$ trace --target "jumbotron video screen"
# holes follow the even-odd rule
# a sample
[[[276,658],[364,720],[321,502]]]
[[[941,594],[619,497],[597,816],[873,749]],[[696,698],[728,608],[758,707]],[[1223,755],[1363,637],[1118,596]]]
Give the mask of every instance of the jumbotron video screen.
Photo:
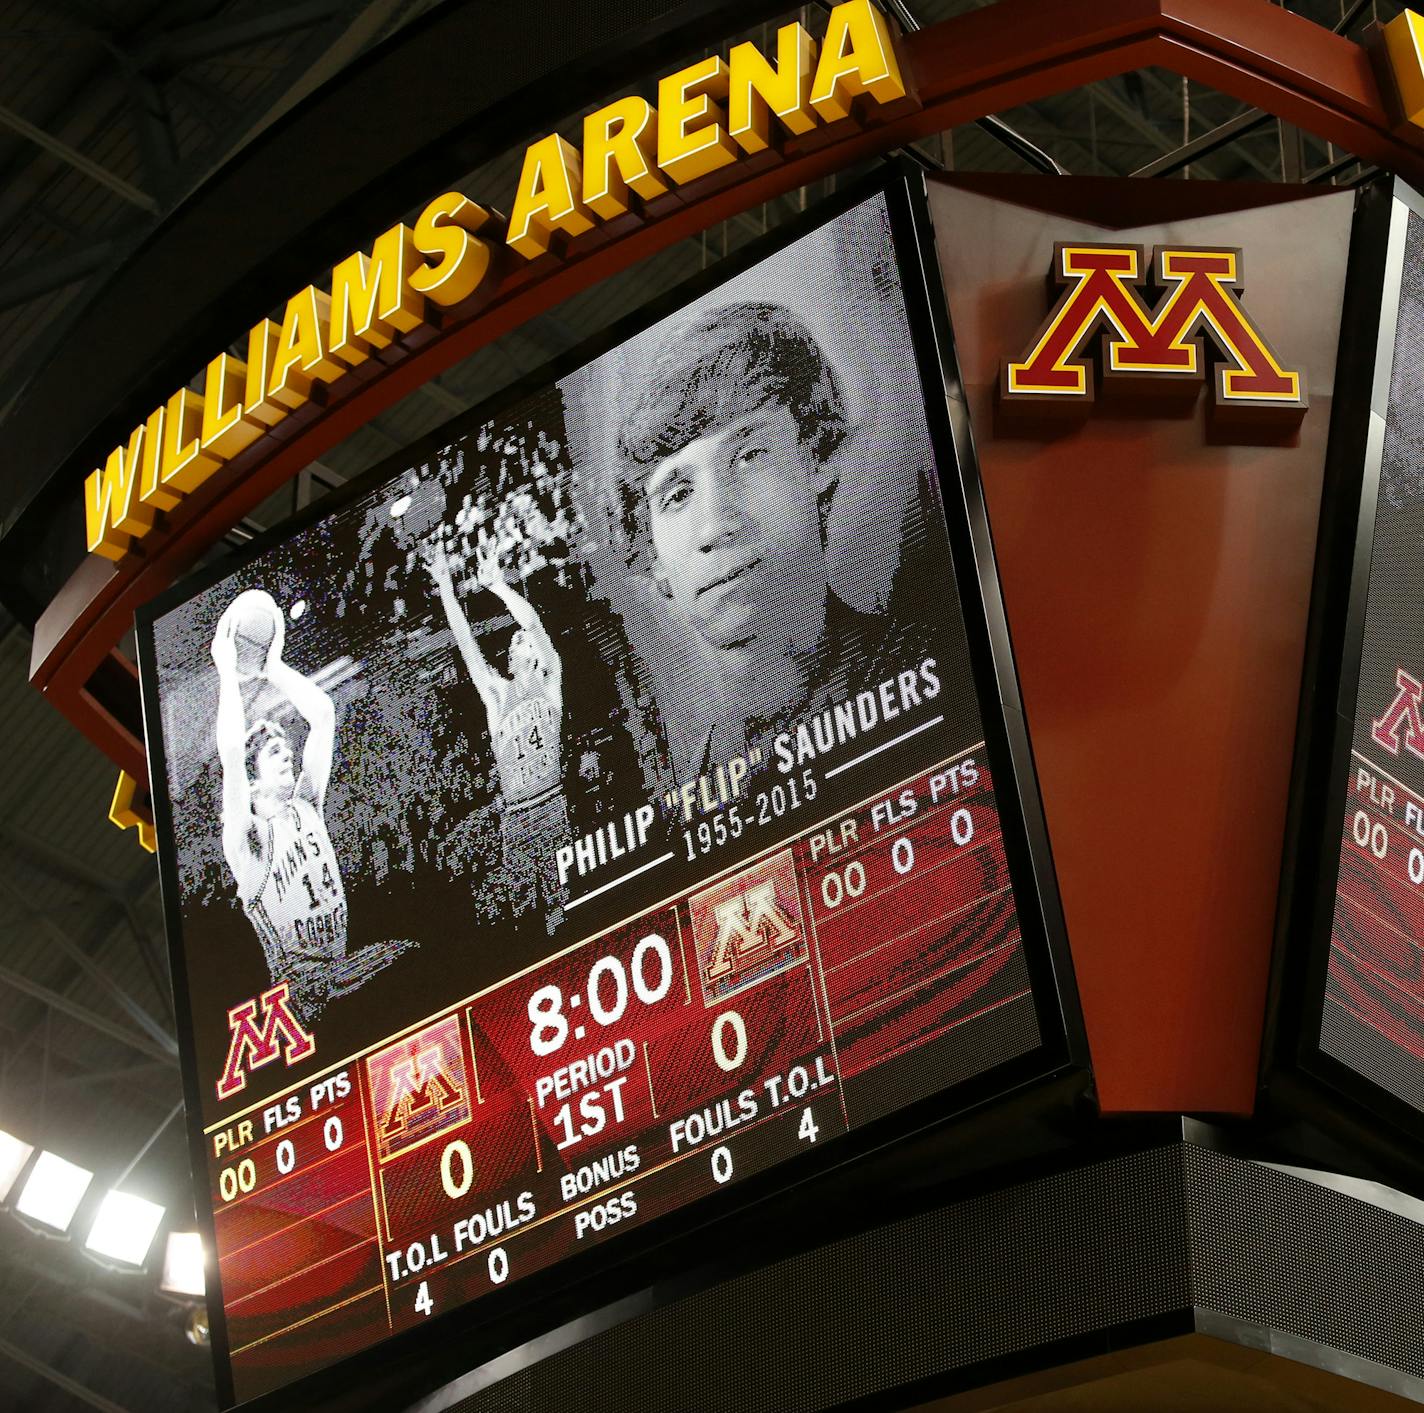
[[[1319,1045],[1323,1052],[1424,1115],[1424,614],[1420,607],[1424,589],[1424,218],[1410,211],[1405,230],[1388,401],[1380,463],[1355,710],[1339,848],[1339,870]]]
[[[562,378],[372,473],[336,508],[254,551],[217,581],[158,605],[141,625],[148,727],[175,967],[196,1088],[218,1279],[209,1304],[240,1402],[549,1269],[555,1263],[921,1100],[1044,1050],[1060,1006],[1045,955],[1044,878],[1027,871],[1021,774],[978,703],[999,701],[987,647],[971,649],[968,605],[988,642],[974,557],[952,561],[946,509],[967,524],[953,450],[937,465],[923,387],[885,190],[837,214]]]

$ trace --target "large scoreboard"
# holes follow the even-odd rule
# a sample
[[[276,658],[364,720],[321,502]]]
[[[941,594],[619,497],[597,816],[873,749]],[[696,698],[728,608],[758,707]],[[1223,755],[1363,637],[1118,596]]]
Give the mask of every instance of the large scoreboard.
[[[342,496],[152,605],[139,624],[144,697],[200,1206],[215,1259],[210,1305],[224,1401],[246,1401],[470,1304],[491,1312],[533,1297],[567,1258],[635,1231],[694,1203],[711,1215],[745,1177],[774,1168],[799,1175],[1062,1068],[1080,1055],[1059,911],[945,314],[934,286],[922,194],[898,178],[840,201],[585,354],[374,470]]]
[[[1288,843],[1281,954],[1284,1027],[1294,1064],[1415,1137],[1424,1132],[1424,655],[1424,399],[1424,200],[1399,182],[1369,193],[1354,237],[1346,335],[1357,355],[1334,421],[1297,761],[1294,836],[1299,850]]]

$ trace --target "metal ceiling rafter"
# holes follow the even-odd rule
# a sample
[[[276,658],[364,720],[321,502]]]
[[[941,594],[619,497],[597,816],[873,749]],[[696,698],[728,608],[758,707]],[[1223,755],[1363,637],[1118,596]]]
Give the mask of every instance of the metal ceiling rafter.
[[[1200,158],[1222,149],[1249,133],[1264,127],[1275,119],[1271,115],[1255,109],[1248,110],[1132,172],[1133,177],[1158,177],[1172,174]]]
[[[1157,73],[1150,70],[1144,70],[1141,75],[1145,85],[1151,88],[1165,101],[1175,105],[1180,101],[1179,96]],[[1237,153],[1243,161],[1254,168],[1264,179],[1274,181],[1279,179],[1274,167],[1261,161],[1249,147],[1241,147]]]
[[[127,898],[123,902],[123,925],[128,931],[156,995],[160,997],[170,1022],[174,1020],[171,980],[168,969],[163,959],[164,955],[162,946],[142,924],[137,915],[133,901]]]
[[[61,1389],[73,1397],[103,1413],[131,1413],[128,1409],[97,1393],[33,1355],[22,1349],[0,1334],[0,1354],[8,1358]]]
[[[87,278],[110,262],[119,246],[115,238],[108,238],[70,250],[47,261],[38,262],[25,268],[23,273],[8,279],[0,279],[0,312],[22,305],[51,292]]]
[[[243,108],[214,85],[201,83],[186,71],[173,75],[169,81],[178,91],[186,108],[215,140],[226,141],[236,125],[242,121]]]
[[[160,209],[157,199],[60,140],[7,107],[0,105],[0,124],[10,129],[139,208],[156,215]]]
[[[279,2],[266,10],[236,18],[225,17],[172,29],[153,36],[133,51],[135,58],[145,69],[160,65],[186,66],[219,57],[223,54],[315,26],[350,7],[350,0],[302,0],[298,3],[284,3]]]
[[[1153,122],[1120,97],[1110,86],[1111,79],[1089,85],[1090,92],[1115,116],[1170,156],[1179,146]],[[1251,152],[1243,150],[1242,157],[1267,179],[1275,180],[1275,173],[1267,168]],[[1141,75],[1145,84],[1150,84],[1161,94],[1171,95],[1166,86],[1152,73],[1145,71]],[[970,0],[975,8],[983,9],[995,4],[999,0]]]
[[[0,890],[29,915],[46,936],[108,994],[119,1008],[172,1058],[176,1059],[178,1052],[177,1041],[170,1031],[152,1016],[89,952],[73,939],[53,920],[34,906],[8,878],[0,873]]]
[[[1095,98],[1123,122],[1163,150],[1164,156],[1176,156],[1182,148],[1148,118],[1144,116],[1112,89],[1108,81],[1094,85]],[[1277,173],[1244,147],[1240,153],[1243,159],[1267,180],[1277,180]],[[1144,80],[1152,82],[1153,76],[1144,73]],[[1165,86],[1158,83],[1153,85],[1166,92]]]
[[[182,1386],[203,1397],[203,1406],[211,1407],[211,1383],[195,1383],[193,1377],[203,1366],[201,1359],[187,1358],[187,1346],[161,1337],[149,1312],[95,1279],[98,1269],[75,1272],[74,1268],[11,1246],[0,1259],[0,1264],[32,1278],[16,1309],[33,1302],[32,1311],[42,1323],[55,1321],[88,1347],[99,1346],[140,1361],[176,1386]]]
[[[123,903],[126,896],[122,887],[86,867],[52,845],[38,838],[27,830],[13,824],[0,823],[0,839],[28,861],[52,877],[98,894],[116,903]]]
[[[1284,130],[1279,120],[1259,109],[1249,109],[1230,120],[1188,142],[1132,173],[1135,177],[1156,177],[1172,174],[1198,158],[1220,149],[1273,121],[1281,128],[1283,176],[1287,179],[1308,182],[1322,181],[1347,168],[1357,159],[1341,160],[1328,164],[1312,174],[1289,176],[1287,172],[1287,148]],[[1337,34],[1347,33],[1373,4],[1373,0],[1354,0],[1331,28]],[[1243,149],[1242,156],[1266,176],[1275,175]],[[1148,76],[1162,92],[1166,89],[1152,76]]]
[[[132,1091],[136,1081],[171,1080],[173,1069],[157,1061],[146,1061],[137,1064],[117,1066],[100,1069],[87,1069],[75,1074],[50,1080],[49,1087],[51,1095],[65,1090],[84,1089],[107,1083],[120,1084]]]
[[[130,116],[147,182],[164,209],[172,204],[176,196],[176,176],[180,161],[169,103],[160,87],[144,69],[125,62],[124,81],[128,90]]]
[[[5,966],[0,966],[0,983],[42,1002],[53,1011],[57,1011],[127,1046],[131,1049],[176,1068],[179,1060],[165,1048],[141,1033],[136,1033],[57,992]]]
[[[355,30],[368,39],[359,16],[354,21],[349,17],[360,8],[360,0],[320,0],[309,6],[279,6],[284,32],[306,31],[296,43],[291,60],[256,102],[230,102],[215,87],[209,95],[209,107],[216,115],[197,114],[214,136],[214,146],[176,168],[165,206],[178,200],[285,108],[323,57],[341,49]],[[0,382],[0,413],[9,406],[24,386],[33,367],[44,361],[64,340],[72,321],[102,277],[103,265],[91,272],[86,290],[80,291],[31,343],[32,357],[15,364]],[[74,91],[98,91],[113,64],[132,65],[155,45],[142,30],[154,31],[175,14],[193,12],[185,0],[173,0],[157,8],[133,39],[121,41],[96,27],[95,42],[111,56],[90,70]],[[0,237],[10,230],[18,212],[33,203],[18,189],[25,165],[16,160],[0,173],[0,192],[16,192],[14,200],[0,201]],[[193,93],[203,87],[180,73],[185,107],[196,109],[200,101]],[[386,24],[400,0],[381,0],[375,7]],[[132,235],[118,244],[112,260],[118,261],[139,239]],[[56,104],[40,124],[57,118],[73,105],[66,100]],[[236,143],[226,140],[233,131],[244,134]],[[142,145],[143,137],[135,120],[135,137]],[[300,26],[293,21],[296,15],[303,16]],[[312,18],[318,8],[323,17]]]

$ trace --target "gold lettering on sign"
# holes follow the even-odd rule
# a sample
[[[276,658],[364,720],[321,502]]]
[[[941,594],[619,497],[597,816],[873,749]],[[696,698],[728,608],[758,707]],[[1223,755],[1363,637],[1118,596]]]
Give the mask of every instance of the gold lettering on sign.
[[[329,291],[311,284],[289,297],[279,318],[261,318],[237,344],[211,358],[198,386],[178,389],[89,475],[85,484],[86,542],[91,552],[119,560],[190,492],[313,398],[316,383],[339,384],[378,350],[388,350],[473,296],[489,281],[500,241],[526,260],[565,258],[601,223],[641,214],[641,207],[750,155],[909,97],[889,22],[870,0],[845,0],[831,8],[820,44],[799,22],[781,26],[770,58],[749,42],[735,44],[726,58],[712,55],[664,77],[657,84],[656,103],[636,94],[617,98],[583,119],[578,145],[557,132],[540,138],[526,148],[507,226],[460,192],[444,193],[428,203],[411,225],[396,224],[332,268]]]

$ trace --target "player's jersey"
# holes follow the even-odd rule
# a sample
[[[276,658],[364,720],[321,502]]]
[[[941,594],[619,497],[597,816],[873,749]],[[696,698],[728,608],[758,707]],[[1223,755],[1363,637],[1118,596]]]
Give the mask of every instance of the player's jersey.
[[[260,938],[273,980],[311,981],[317,969],[327,983],[329,965],[345,957],[347,942],[347,907],[335,853],[323,821],[310,801],[296,796],[281,813],[258,825],[266,874],[258,890],[242,904]]]
[[[535,798],[560,784],[560,711],[537,686],[530,694],[517,701],[504,712],[495,728],[493,746],[504,803],[507,808]],[[518,689],[511,684],[509,690],[511,697]]]

